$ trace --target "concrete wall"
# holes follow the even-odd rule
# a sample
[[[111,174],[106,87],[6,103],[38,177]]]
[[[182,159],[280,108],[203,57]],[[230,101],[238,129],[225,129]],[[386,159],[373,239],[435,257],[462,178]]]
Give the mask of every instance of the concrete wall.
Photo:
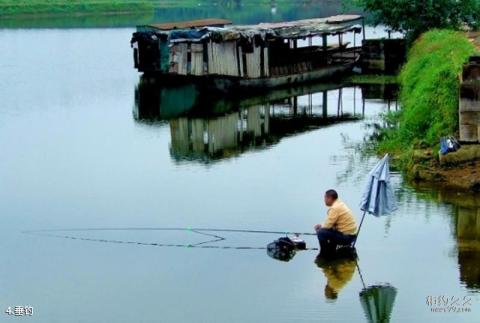
[[[463,67],[460,89],[459,108],[459,139],[463,142],[478,143],[480,140],[480,57],[473,56]]]
[[[406,44],[404,39],[369,39],[362,42],[362,51],[361,55],[362,65],[362,71],[365,73],[377,73],[396,74],[406,59]]]

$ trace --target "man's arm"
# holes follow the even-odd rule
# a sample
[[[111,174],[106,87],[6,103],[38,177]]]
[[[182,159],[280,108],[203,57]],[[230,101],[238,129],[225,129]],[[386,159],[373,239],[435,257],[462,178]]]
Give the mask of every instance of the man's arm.
[[[334,227],[337,221],[339,214],[340,213],[336,210],[332,208],[330,208],[327,214],[327,218],[326,218],[324,223],[321,227],[326,229],[330,229]]]

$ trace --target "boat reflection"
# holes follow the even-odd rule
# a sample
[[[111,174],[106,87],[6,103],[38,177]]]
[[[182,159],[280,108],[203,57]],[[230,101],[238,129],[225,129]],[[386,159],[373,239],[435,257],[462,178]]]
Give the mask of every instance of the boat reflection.
[[[351,122],[361,119],[365,112],[365,101],[362,97],[363,89],[356,87],[343,87],[339,84],[314,84],[275,90],[262,95],[255,95],[244,97],[221,98],[200,90],[193,84],[165,87],[148,78],[142,78],[135,92],[136,99],[133,114],[136,121],[153,125],[168,122],[170,128],[171,140],[170,152],[173,159],[178,162],[185,161],[194,161],[207,163],[240,155],[247,150],[264,149],[278,142],[285,137],[341,122]],[[382,100],[386,89],[382,89],[378,98]],[[369,96],[376,92],[368,90]],[[348,100],[348,104],[344,106],[344,100]]]

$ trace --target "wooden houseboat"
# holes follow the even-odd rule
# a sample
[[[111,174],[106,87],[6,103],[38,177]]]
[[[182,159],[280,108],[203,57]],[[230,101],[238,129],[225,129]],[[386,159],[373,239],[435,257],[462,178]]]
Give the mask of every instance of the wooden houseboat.
[[[324,18],[310,19],[287,22],[263,23],[255,25],[231,25],[230,21],[222,19],[212,19],[138,26],[131,40],[131,45],[134,50],[134,63],[139,72],[157,77],[167,83],[176,81],[197,82],[204,85],[208,84],[218,89],[226,91],[236,88],[249,88],[256,89],[269,88],[298,83],[326,79],[351,70],[359,58],[361,46],[357,46],[356,35],[362,33],[365,38],[363,17],[358,15],[340,15]],[[350,37],[351,41],[344,41],[345,33],[351,33]],[[333,39],[335,43],[329,44]]]

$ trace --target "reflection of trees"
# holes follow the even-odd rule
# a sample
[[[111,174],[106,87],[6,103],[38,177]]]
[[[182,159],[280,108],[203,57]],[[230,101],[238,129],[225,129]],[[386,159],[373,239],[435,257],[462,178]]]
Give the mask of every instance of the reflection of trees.
[[[229,8],[233,8],[237,9],[241,7],[242,3],[242,0],[220,0],[219,3],[222,7]]]

